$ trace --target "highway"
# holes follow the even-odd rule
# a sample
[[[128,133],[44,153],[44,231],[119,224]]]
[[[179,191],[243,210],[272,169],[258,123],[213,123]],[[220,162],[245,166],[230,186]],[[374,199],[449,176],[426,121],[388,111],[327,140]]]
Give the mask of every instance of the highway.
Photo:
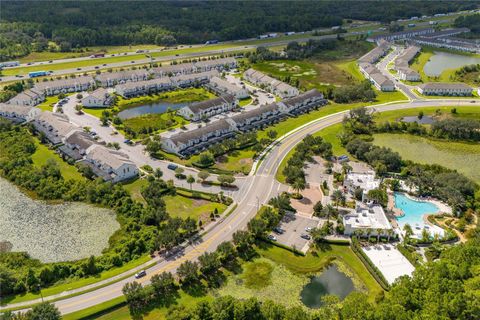
[[[147,276],[137,281],[147,285],[152,275],[165,271],[175,272],[179,265],[187,260],[196,260],[202,253],[213,251],[221,242],[230,240],[235,231],[245,229],[248,222],[256,213],[259,206],[268,202],[270,198],[287,189],[285,185],[280,184],[275,178],[277,169],[288,152],[308,134],[312,134],[327,127],[341,122],[344,116],[349,111],[344,111],[320,118],[304,125],[279,138],[277,142],[266,155],[264,159],[258,166],[255,174],[246,177],[244,182],[235,195],[237,206],[231,214],[211,227],[199,241],[188,246],[176,255],[165,259],[156,258],[157,263],[147,270]],[[54,302],[63,315],[90,307],[113,299],[122,295],[122,288],[128,281],[134,281],[133,276],[111,284],[107,284],[111,279],[92,285],[87,288],[82,288],[70,291],[57,295],[45,297],[45,300],[49,300],[61,298],[103,285],[105,286],[83,294]],[[408,102],[369,106],[378,112],[382,112],[410,108],[445,106],[480,106],[480,99],[472,104],[470,100],[460,99],[446,99],[444,100],[419,100]],[[16,308],[40,302],[39,298],[38,300],[6,305],[1,308]],[[131,274],[132,270],[116,277],[118,279]]]

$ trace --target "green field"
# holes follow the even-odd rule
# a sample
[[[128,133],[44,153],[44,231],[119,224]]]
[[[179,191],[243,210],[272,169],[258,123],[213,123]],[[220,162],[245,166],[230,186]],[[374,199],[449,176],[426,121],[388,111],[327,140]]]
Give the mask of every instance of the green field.
[[[37,167],[40,168],[46,164],[48,160],[52,160],[56,162],[58,166],[63,177],[67,180],[71,179],[74,180],[84,180],[84,177],[80,174],[75,166],[69,164],[62,160],[60,156],[52,150],[42,144],[35,138],[36,146],[36,150],[32,157],[33,164]]]
[[[197,221],[202,220],[204,223],[209,221],[210,215],[216,208],[220,214],[228,207],[223,204],[206,200],[200,199],[194,199],[182,196],[178,194],[174,196],[165,196],[163,199],[165,200],[167,212],[173,217],[179,217],[183,219],[188,217],[192,218]],[[185,183],[186,187],[187,185],[186,181]]]
[[[51,97],[46,97],[45,101],[38,105],[36,107],[42,110],[43,111],[52,111],[53,109],[54,104],[56,104],[59,100],[58,96],[49,96]]]
[[[246,174],[250,172],[253,162],[253,156],[255,155],[255,151],[254,151],[249,148],[241,150],[235,150],[225,155],[218,158],[214,166],[216,168],[233,172],[240,172]]]
[[[462,173],[476,182],[480,184],[480,145],[477,143],[471,143],[455,142],[435,140],[406,134],[374,134],[374,144],[391,148],[392,150],[397,152],[401,155],[403,159],[425,164],[438,164],[451,169],[455,169]]]
[[[181,117],[174,114],[170,115],[170,114],[163,113],[161,114],[147,114],[136,117],[123,120],[123,126],[128,127],[137,132],[141,132],[142,129],[147,128],[161,128],[154,133],[159,133],[170,129],[177,128],[183,125],[188,123],[188,121]],[[173,123],[173,126],[168,124]]]

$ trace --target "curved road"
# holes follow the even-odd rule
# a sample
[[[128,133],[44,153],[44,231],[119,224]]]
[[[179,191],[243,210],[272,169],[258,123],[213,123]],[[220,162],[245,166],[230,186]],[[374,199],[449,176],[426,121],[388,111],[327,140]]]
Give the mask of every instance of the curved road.
[[[245,178],[245,182],[238,192],[242,195],[237,201],[237,207],[230,215],[215,225],[197,242],[193,243],[177,254],[165,260],[158,260],[156,264],[147,270],[147,276],[136,281],[147,285],[152,275],[165,271],[174,272],[180,264],[187,260],[196,260],[202,253],[214,251],[221,242],[231,240],[234,231],[245,229],[248,222],[256,214],[258,206],[267,203],[270,198],[287,189],[287,186],[281,184],[274,179],[278,167],[288,152],[308,134],[312,134],[327,127],[341,122],[347,110],[314,120],[292,131],[279,139],[279,143],[272,147],[259,165],[255,174]],[[81,310],[113,299],[122,295],[122,288],[127,282],[134,281],[133,276],[84,294],[54,302],[63,315]],[[476,100],[474,104],[470,100],[450,99],[452,100],[419,100],[412,102],[369,106],[379,112],[391,111],[412,108],[446,106],[480,106],[480,100]],[[16,308],[30,305],[41,301],[37,300],[3,306],[3,308]],[[55,296],[46,297],[45,300],[57,299],[62,296],[85,291],[85,287]],[[118,278],[131,274],[132,270],[118,276]],[[103,283],[98,283],[91,286],[99,286]]]

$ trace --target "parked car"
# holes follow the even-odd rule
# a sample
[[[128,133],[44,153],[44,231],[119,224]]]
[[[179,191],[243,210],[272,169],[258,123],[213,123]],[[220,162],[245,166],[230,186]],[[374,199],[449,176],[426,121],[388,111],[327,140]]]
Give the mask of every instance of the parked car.
[[[139,272],[135,274],[135,278],[138,279],[143,277],[146,276],[146,271],[144,270],[143,270],[139,271]]]
[[[284,232],[284,230],[278,227],[276,227],[272,230],[276,233],[279,234],[283,234]]]
[[[171,164],[168,164],[167,168],[171,170],[176,170],[178,166],[175,164],[169,163]]]
[[[305,231],[310,232],[312,231],[312,228],[311,227],[307,227],[306,226]]]
[[[300,237],[304,239],[309,240],[311,239],[311,236],[307,234],[302,234]]]
[[[267,238],[272,241],[277,241],[277,238],[273,235],[269,235]]]

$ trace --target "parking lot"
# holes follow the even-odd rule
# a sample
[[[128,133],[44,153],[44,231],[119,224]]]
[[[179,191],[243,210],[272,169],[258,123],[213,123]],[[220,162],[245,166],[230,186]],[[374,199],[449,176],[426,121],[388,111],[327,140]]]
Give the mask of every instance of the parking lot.
[[[301,235],[308,235],[308,231],[306,231],[306,228],[314,228],[318,226],[319,220],[315,218],[311,218],[290,213],[286,213],[284,217],[280,223],[278,227],[283,230],[283,233],[281,234],[273,232],[272,234],[276,237],[277,241],[282,244],[296,249],[305,252],[308,250],[309,246],[308,247],[309,240],[302,238],[301,239]]]

